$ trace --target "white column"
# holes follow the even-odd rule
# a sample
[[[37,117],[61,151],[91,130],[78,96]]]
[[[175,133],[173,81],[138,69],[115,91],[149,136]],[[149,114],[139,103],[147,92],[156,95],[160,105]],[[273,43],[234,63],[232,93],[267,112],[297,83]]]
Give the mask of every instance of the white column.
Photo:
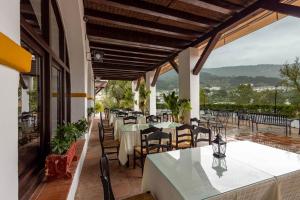
[[[134,111],[138,111],[140,110],[139,107],[139,91],[137,91],[135,90],[137,86],[137,79],[136,81],[132,81],[132,90],[134,98]]]
[[[178,57],[179,65],[179,98],[182,99],[190,99],[192,110],[185,116],[186,123],[189,122],[190,118],[196,117],[199,118],[200,100],[199,94],[200,84],[199,75],[194,75],[193,72],[194,67],[201,54],[199,50],[195,48],[187,48],[187,49],[181,52]]]
[[[0,115],[0,125],[1,129],[0,136],[0,157],[1,162],[0,169],[0,199],[18,200],[18,95],[19,73],[15,70],[7,67],[0,64],[0,78],[1,82],[0,87],[0,91],[3,96],[1,99],[0,108],[2,115]],[[18,44],[20,43],[20,0],[12,0],[6,1],[2,0],[0,3],[0,31]]]
[[[86,26],[83,20],[84,13],[83,2],[80,0],[59,0],[58,3],[59,9],[62,17],[62,21],[65,28],[66,34],[66,38],[68,46],[69,60],[70,65],[71,85],[71,121],[76,121],[84,117],[87,118],[87,99],[88,91],[87,87],[88,81],[88,62],[86,58],[86,52],[89,51],[87,44],[86,33]]]
[[[148,110],[150,115],[156,115],[156,84],[154,87],[152,86],[151,85],[153,79],[155,74],[155,69],[154,71],[150,71],[146,73],[146,89],[150,90],[150,95],[148,103],[148,107],[147,111]]]
[[[90,98],[90,97],[94,97],[94,84],[93,75],[92,66],[90,62],[89,61],[88,70],[88,98],[89,96],[88,101],[88,108],[90,107],[94,107],[93,103],[94,101],[95,100]]]

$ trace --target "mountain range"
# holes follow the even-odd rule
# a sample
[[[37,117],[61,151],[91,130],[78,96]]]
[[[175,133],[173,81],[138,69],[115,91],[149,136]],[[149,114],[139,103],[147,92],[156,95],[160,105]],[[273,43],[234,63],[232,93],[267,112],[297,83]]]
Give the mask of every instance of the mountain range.
[[[259,65],[251,65],[235,66],[231,66],[215,68],[205,68],[201,70],[200,77],[200,85],[203,87],[221,87],[226,89],[235,87],[241,84],[245,84],[249,83],[255,86],[273,86],[277,84],[281,81],[280,76],[280,69],[283,65],[265,64]],[[178,88],[178,76],[176,72],[172,70],[160,76],[157,83],[157,90],[170,90]]]

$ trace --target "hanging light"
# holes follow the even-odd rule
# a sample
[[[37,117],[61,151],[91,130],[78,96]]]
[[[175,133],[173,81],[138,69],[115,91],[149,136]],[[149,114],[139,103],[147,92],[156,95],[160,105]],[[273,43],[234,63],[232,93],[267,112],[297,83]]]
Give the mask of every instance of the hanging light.
[[[225,155],[226,151],[226,142],[222,140],[222,136],[219,134],[217,134],[215,139],[212,141],[213,155],[218,158],[221,158],[227,156]]]

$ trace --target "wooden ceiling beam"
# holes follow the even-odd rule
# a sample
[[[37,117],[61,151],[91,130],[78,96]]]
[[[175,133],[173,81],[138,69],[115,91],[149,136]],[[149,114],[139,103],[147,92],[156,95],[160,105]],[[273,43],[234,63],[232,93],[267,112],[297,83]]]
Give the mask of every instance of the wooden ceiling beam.
[[[119,45],[121,46],[137,48],[142,49],[158,50],[160,51],[171,52],[178,51],[181,49],[177,48],[169,47],[165,47],[160,45],[150,44],[138,42],[135,42],[124,40],[110,38],[110,36],[105,37],[97,36],[96,35],[92,36],[88,36],[89,41],[98,43],[107,44]]]
[[[152,65],[157,64],[157,62],[149,61],[144,60],[144,61],[133,60],[125,59],[115,58],[111,58],[108,56],[104,56],[103,59],[105,61],[115,61],[127,63],[130,65],[132,63],[143,64]]]
[[[202,53],[193,70],[193,74],[196,75],[198,75],[203,66],[210,54],[214,48],[216,44],[219,40],[222,34],[218,33],[216,35],[212,36],[212,37],[209,41],[207,45]]]
[[[110,61],[104,60],[103,62],[104,64],[117,65],[129,66],[142,67],[148,68],[152,66],[153,65],[142,64],[132,63],[117,61]]]
[[[213,30],[205,34],[193,42],[190,46],[193,47],[199,44],[200,43],[205,41],[212,37],[214,35],[218,33],[224,33],[229,30],[233,27],[237,25],[241,22],[245,20],[246,20],[246,18],[250,16],[254,16],[259,9],[261,9],[265,2],[265,0],[258,0],[258,1],[252,4],[240,12],[239,12],[235,14],[226,21],[221,24],[213,29]]]
[[[174,59],[170,59],[169,62],[173,68],[177,73],[177,75],[179,71],[178,70],[178,66]]]
[[[85,16],[88,21],[88,23],[93,24],[99,24],[106,26],[110,26],[114,27],[117,26],[123,29],[132,30],[151,34],[158,35],[175,38],[190,40],[200,37],[203,33],[199,32],[176,27],[169,25],[164,25],[149,21],[142,20],[124,16],[118,15],[113,14],[90,9],[85,9]]]
[[[215,20],[212,20],[208,18],[202,17],[185,12],[176,10],[171,8],[168,8],[163,6],[157,5],[143,1],[131,1],[117,0],[113,0],[109,1],[105,0],[100,1],[96,0],[89,0],[90,3],[92,3],[104,5],[116,8],[130,11],[162,18],[188,24],[206,28],[217,25],[219,22]]]
[[[156,69],[155,74],[152,81],[151,86],[154,87],[156,85],[158,78],[159,77],[162,66],[160,66]]]
[[[125,58],[129,60],[134,60],[149,61],[158,61],[156,62],[160,61],[160,59],[156,58],[155,58],[139,57],[130,55],[126,54],[128,55],[123,55],[119,53],[118,54],[110,52],[109,54],[108,51],[105,51],[104,53],[104,57],[112,58],[110,57],[117,58]]]
[[[156,47],[157,48],[165,49],[168,50],[179,49],[191,43],[191,41],[177,39],[164,37],[165,36],[158,36],[144,33],[126,30],[118,28],[107,27],[99,25],[95,25],[87,24],[87,34],[90,36],[95,36],[117,40],[130,43],[134,43],[146,45],[151,46],[151,45]]]
[[[242,8],[243,10],[243,6],[224,1],[216,0],[179,0],[193,5],[199,7],[211,10],[215,12],[221,13],[224,14],[228,14],[228,15],[241,10]]]
[[[274,3],[265,3],[263,6],[264,9],[276,12],[280,12],[279,13],[295,17],[300,18],[300,7],[298,6],[287,4],[276,2],[272,2]]]
[[[105,44],[101,44],[93,42],[90,42],[90,48],[93,49],[98,49],[98,50],[122,53],[127,55],[128,54],[132,54],[138,56],[145,56],[153,58],[164,58],[168,57],[169,53],[162,51],[151,50],[134,48],[130,47],[126,47],[117,45]]]
[[[114,64],[115,65],[110,64],[100,63],[93,63],[92,65],[94,70],[95,69],[103,69],[118,70],[122,70],[137,71],[141,71],[145,72],[150,70],[152,68],[146,67],[135,67],[131,65],[127,66],[118,65]]]

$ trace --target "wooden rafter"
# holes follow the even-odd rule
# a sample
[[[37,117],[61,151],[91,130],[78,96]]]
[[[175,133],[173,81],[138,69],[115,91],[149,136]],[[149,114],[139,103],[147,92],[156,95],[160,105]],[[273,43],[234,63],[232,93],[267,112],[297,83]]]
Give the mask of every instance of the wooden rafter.
[[[178,68],[178,66],[174,59],[170,59],[169,62],[173,68],[177,73],[179,73]]]
[[[134,67],[131,65],[128,66],[116,65],[101,63],[93,63],[93,69],[106,69],[119,71],[118,70],[122,71],[121,70],[138,71],[149,71],[150,69],[151,68],[143,67],[138,67],[140,68]]]
[[[135,12],[149,15],[175,21],[192,25],[202,27],[206,27],[213,26],[219,23],[218,22],[218,21],[213,20],[188,13],[169,8],[162,6],[156,5],[143,1],[132,1],[116,0],[112,1],[102,0],[101,4],[119,9],[134,11]],[[89,2],[98,4],[100,2],[97,0],[89,0]]]
[[[222,34],[220,33],[216,33],[218,34],[213,35],[209,41],[203,52],[202,52],[201,56],[197,62],[193,70],[193,74],[196,75],[198,75],[203,66],[210,54],[214,48],[216,44],[220,38]]]
[[[160,74],[160,73],[162,66],[161,66],[157,68],[154,76],[152,81],[151,86],[154,87],[155,86],[157,81]]]
[[[158,35],[162,35],[168,37],[191,40],[201,36],[201,33],[196,31],[188,30],[180,28],[174,26],[158,24],[153,22],[122,16],[109,13],[96,11],[97,10],[86,9],[85,12],[86,18],[90,24],[100,24],[106,26],[110,26],[114,27],[117,26],[128,30],[132,30]]]
[[[273,3],[267,3],[263,5],[263,8],[271,11],[278,12],[282,14],[289,15],[295,17],[300,18],[300,7],[298,6],[287,4],[275,2]]]

